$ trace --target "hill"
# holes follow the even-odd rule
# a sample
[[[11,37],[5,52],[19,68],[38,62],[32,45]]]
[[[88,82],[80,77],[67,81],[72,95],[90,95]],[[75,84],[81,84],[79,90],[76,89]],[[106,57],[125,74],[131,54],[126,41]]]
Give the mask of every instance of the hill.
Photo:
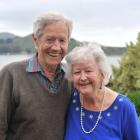
[[[31,34],[28,35],[24,37],[22,37],[15,35],[14,34],[5,32],[6,33],[0,33],[0,54],[11,53],[34,53],[36,50],[32,41],[32,39]],[[117,47],[105,46],[101,45],[102,49],[104,50],[107,55],[120,55],[126,51],[126,48],[124,47]],[[71,38],[69,45],[69,50],[67,51],[71,51],[75,46],[82,46],[87,44],[90,42],[81,42],[73,38]]]
[[[6,39],[11,38],[9,39],[14,38],[17,36],[11,33],[5,32],[1,32],[0,35],[0,39]]]

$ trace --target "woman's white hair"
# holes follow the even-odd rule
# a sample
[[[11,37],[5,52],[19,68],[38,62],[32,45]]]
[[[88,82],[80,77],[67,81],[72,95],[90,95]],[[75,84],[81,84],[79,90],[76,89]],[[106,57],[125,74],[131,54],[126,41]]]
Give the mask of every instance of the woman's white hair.
[[[90,44],[86,46],[80,47],[76,47],[69,53],[65,56],[66,63],[64,65],[66,74],[66,78],[70,80],[72,80],[72,65],[75,64],[87,62],[91,62],[92,64],[92,60],[95,60],[99,69],[104,76],[104,78],[102,82],[102,85],[107,85],[109,81],[111,74],[111,69],[107,61],[107,58],[103,50],[102,50],[100,45],[93,43]]]
[[[43,14],[37,18],[37,19],[33,24],[33,30],[35,37],[39,38],[42,34],[44,27],[45,27],[50,24],[58,22],[62,22],[65,23],[68,29],[68,34],[69,40],[71,35],[72,29],[72,21],[68,19],[68,18],[57,12],[53,11],[49,11],[49,12]]]

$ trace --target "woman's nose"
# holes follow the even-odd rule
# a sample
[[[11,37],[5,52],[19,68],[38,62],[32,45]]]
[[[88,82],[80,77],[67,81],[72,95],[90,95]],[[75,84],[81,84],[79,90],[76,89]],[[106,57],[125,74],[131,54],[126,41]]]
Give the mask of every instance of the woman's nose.
[[[87,79],[85,72],[81,72],[80,79],[81,80],[83,81]]]

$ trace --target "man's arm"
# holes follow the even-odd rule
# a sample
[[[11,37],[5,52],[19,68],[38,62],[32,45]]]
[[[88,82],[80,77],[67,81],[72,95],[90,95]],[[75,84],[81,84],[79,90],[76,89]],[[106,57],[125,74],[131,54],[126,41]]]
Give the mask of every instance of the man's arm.
[[[12,98],[13,86],[12,77],[9,71],[5,68],[4,69],[0,71],[0,140],[6,140],[8,131],[8,124],[10,120],[12,103],[12,100],[13,96]]]

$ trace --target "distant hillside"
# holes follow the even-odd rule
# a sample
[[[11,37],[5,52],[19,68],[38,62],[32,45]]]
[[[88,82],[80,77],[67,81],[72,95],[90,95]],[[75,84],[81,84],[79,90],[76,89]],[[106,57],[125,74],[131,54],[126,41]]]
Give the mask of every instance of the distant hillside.
[[[20,37],[10,33],[0,33],[0,52],[1,54],[6,53],[34,53],[35,51],[34,45],[33,44],[31,35],[30,35],[24,37]]]
[[[17,36],[11,33],[5,32],[1,32],[0,35],[0,39],[11,39],[12,37],[12,39],[16,37]]]
[[[20,37],[15,35],[11,33],[0,33],[0,54],[11,53],[34,53],[36,50],[32,41],[32,39],[31,34],[27,36],[23,37]],[[123,54],[126,50],[126,48],[124,47],[110,47],[101,45],[103,50],[104,50],[107,55],[119,55]],[[67,51],[71,51],[75,46],[82,46],[89,43],[90,42],[81,42],[72,38],[70,41],[69,46],[69,50]]]
[[[124,47],[117,47],[105,46],[101,45],[102,48],[107,55],[122,55],[125,51],[126,53],[126,49],[128,48]]]

